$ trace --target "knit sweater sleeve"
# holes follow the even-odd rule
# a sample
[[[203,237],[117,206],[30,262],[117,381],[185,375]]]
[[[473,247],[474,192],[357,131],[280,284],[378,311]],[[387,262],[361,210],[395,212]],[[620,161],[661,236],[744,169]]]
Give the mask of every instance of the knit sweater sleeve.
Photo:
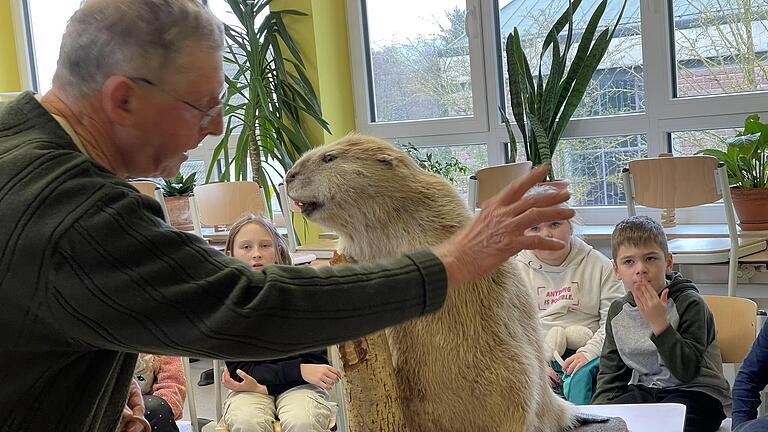
[[[181,420],[183,413],[183,407],[186,396],[186,389],[187,383],[183,371],[182,361],[180,357],[170,356],[157,356],[158,365],[153,386],[152,394],[162,398],[171,406],[175,420]]]
[[[658,335],[652,334],[651,339],[658,350],[661,358],[674,376],[683,383],[688,383],[699,376],[707,348],[715,339],[715,331],[714,318],[701,297],[696,293],[686,293],[674,300],[679,316],[679,322],[676,329],[671,325]]]
[[[105,194],[84,197],[85,211],[65,216],[50,252],[47,312],[50,320],[66,331],[72,341],[89,348],[195,357],[260,359],[282,357],[352,339],[435,310],[441,306],[445,298],[447,282],[445,270],[439,259],[428,250],[418,251],[402,257],[365,265],[343,265],[316,269],[311,267],[269,266],[258,272],[210,247],[194,235],[176,231],[161,221],[161,210],[155,201],[134,191],[117,189]]]

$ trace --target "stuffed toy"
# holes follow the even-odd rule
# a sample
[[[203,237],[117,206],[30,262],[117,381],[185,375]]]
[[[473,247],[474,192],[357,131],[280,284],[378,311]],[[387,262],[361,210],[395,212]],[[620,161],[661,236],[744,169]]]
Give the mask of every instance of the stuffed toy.
[[[583,326],[574,325],[565,328],[557,326],[551,328],[545,338],[545,348],[550,356],[550,359],[559,363],[561,367],[565,364],[562,356],[565,352],[566,348],[574,351],[584,346],[593,337],[593,332],[589,329]]]

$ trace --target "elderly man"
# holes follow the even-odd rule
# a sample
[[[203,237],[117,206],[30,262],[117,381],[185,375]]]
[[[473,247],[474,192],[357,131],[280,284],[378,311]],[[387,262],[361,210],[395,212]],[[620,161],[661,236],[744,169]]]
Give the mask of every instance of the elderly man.
[[[57,430],[114,432],[120,422],[138,351],[187,356],[259,359],[280,356],[348,340],[435,310],[442,305],[447,291],[489,272],[523,248],[550,249],[563,247],[558,241],[523,236],[523,229],[546,221],[570,218],[572,211],[549,207],[569,198],[566,192],[521,199],[522,194],[545,174],[539,169],[495,199],[467,228],[442,245],[377,264],[316,269],[273,266],[256,273],[217,252],[195,236],[176,231],[164,223],[159,205],[127,184],[125,177],[171,176],[204,137],[222,133],[221,105],[223,32],[217,19],[195,0],[90,0],[70,19],[63,39],[52,91],[41,97],[25,92],[0,111],[0,342],[0,430]],[[133,397],[128,402],[141,415],[142,409]]]

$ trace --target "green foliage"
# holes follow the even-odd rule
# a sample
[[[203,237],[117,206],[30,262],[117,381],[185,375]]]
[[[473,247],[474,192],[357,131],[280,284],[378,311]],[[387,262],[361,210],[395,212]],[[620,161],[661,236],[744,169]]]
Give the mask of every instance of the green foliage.
[[[550,164],[549,179],[555,179],[551,166],[551,160],[564,130],[580,103],[595,73],[606,53],[626,7],[626,0],[612,29],[606,28],[598,33],[598,26],[607,6],[607,0],[601,0],[581,35],[575,53],[569,61],[574,35],[573,14],[581,4],[581,0],[571,0],[567,9],[554,23],[544,39],[539,60],[539,67],[536,76],[532,73],[529,61],[522,48],[520,35],[517,28],[507,37],[506,45],[510,98],[513,116],[522,137],[527,159],[538,165],[543,163]],[[512,148],[516,148],[516,140],[504,109],[500,108],[502,120],[506,126]],[[546,54],[551,51],[551,66],[546,77],[542,72],[541,65]],[[567,25],[566,36],[562,44],[560,35]]]
[[[452,156],[446,160],[442,160],[435,158],[431,152],[422,153],[416,146],[409,142],[401,147],[417,162],[422,169],[439,175],[445,178],[455,185],[459,175],[467,175],[471,170],[456,157]]]
[[[727,147],[725,151],[714,149],[699,150],[696,154],[702,154],[716,157],[726,165],[730,185],[745,189],[768,188],[768,166],[766,159],[766,151],[768,147],[768,124],[760,122],[759,114],[752,114],[745,119],[744,129],[735,136],[726,140]]]
[[[309,118],[330,133],[327,122],[322,118],[319,101],[306,74],[306,68],[299,51],[285,25],[284,15],[307,16],[296,10],[267,11],[272,0],[226,0],[239,22],[238,26],[225,25],[227,46],[224,58],[225,65],[233,65],[236,69],[233,75],[225,77],[227,88],[223,103],[226,122],[223,137],[214,150],[206,181],[210,181],[213,169],[222,157],[226,162],[220,181],[246,180],[248,176],[248,165],[250,161],[252,178],[261,185],[271,214],[271,195],[278,190],[268,173],[286,172],[304,152],[313,147],[302,129],[301,117]],[[235,152],[230,154],[228,146],[230,138],[238,134]],[[261,14],[266,14],[260,25],[256,26],[256,19]]]
[[[162,184],[160,185],[164,196],[166,197],[179,196],[189,196],[193,191],[196,180],[196,172],[192,172],[189,176],[185,177],[180,171],[176,176],[170,179],[164,179]]]

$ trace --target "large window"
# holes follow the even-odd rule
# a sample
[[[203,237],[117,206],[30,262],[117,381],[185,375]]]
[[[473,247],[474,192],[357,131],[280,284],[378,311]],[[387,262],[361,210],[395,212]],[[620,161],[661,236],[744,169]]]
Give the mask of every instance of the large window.
[[[469,46],[466,30],[466,0],[440,0],[415,2],[411,0],[367,0],[366,5],[366,19],[368,34],[368,50],[370,58],[372,105],[372,119],[377,122],[429,119],[451,117],[464,117],[473,115]]]
[[[629,0],[614,38],[600,66],[596,72],[574,117],[589,117],[644,111],[644,99],[642,65],[642,45],[640,33],[640,13],[639,0]],[[506,54],[503,43],[516,27],[520,33],[522,46],[527,56],[532,62],[531,67],[533,72],[540,67],[545,78],[551,63],[551,52],[542,58],[540,51],[546,34],[568,5],[568,1],[504,0],[500,0],[499,5],[500,38],[502,75],[504,82],[504,95],[508,95],[509,85],[507,71]],[[585,6],[578,8],[573,18],[574,24],[574,45],[571,51],[573,57],[587,23],[600,2],[584,2]],[[601,28],[614,25],[621,9],[622,1],[610,1],[600,22]],[[511,118],[511,108],[507,97],[506,109]],[[592,7],[586,8],[588,3],[593,3]]]
[[[674,39],[676,70],[676,94],[681,97],[746,92],[768,89],[768,0],[674,0],[672,4],[674,24]]]
[[[621,177],[622,168],[631,160],[648,156],[645,135],[631,135],[590,138],[574,138],[562,140],[553,162],[553,168],[561,177],[571,179],[572,183],[571,190],[573,195],[570,203],[575,206],[617,206],[626,204]]]
[[[435,146],[426,147],[419,147],[420,155],[422,158],[428,154],[430,154],[433,160],[447,162],[454,158],[464,164],[473,173],[481,168],[488,166],[487,148],[487,144],[471,144],[469,145]],[[455,177],[454,185],[461,196],[466,200],[468,193],[468,175],[459,175]]]
[[[22,11],[29,18],[26,22],[27,32],[27,54],[30,58],[33,66],[30,70],[31,88],[42,94],[51,89],[51,83],[56,67],[62,38],[68,19],[80,6],[82,0],[60,0],[53,2],[45,0],[25,0],[21,3]]]
[[[693,154],[704,147],[720,147],[751,112],[765,113],[768,84],[768,0],[628,0],[613,39],[555,153],[553,167],[558,177],[572,179],[572,205],[583,208],[592,223],[608,223],[626,215],[619,172],[629,160],[666,153]],[[551,53],[540,56],[541,43],[551,25],[568,8],[569,0],[458,0],[397,5],[383,0],[348,0],[348,14],[357,129],[392,141],[412,143],[427,148],[456,146],[462,149],[466,142],[485,143],[489,166],[510,162],[509,139],[499,116],[499,106],[510,114],[505,46],[506,38],[516,27],[533,71],[541,70],[545,80],[551,63]],[[599,1],[584,1],[574,17],[574,40],[577,45]],[[608,0],[599,29],[614,25],[625,1]],[[437,98],[423,89],[450,89]],[[471,115],[477,120],[468,127],[458,127]],[[525,157],[521,147],[517,152],[518,160]],[[513,124],[518,144],[522,140]]]
[[[735,136],[738,130],[734,129],[711,129],[709,130],[702,130],[688,131],[672,132],[670,136],[672,147],[672,153],[677,156],[692,155],[703,148],[710,148],[726,151],[726,139]]]

